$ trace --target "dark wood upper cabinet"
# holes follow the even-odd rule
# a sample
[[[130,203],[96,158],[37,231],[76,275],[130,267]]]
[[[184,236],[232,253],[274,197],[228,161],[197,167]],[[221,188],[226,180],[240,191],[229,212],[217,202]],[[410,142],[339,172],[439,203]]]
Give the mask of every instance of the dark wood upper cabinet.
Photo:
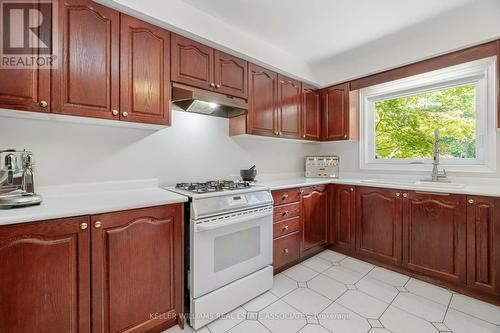
[[[500,199],[477,196],[468,196],[467,215],[467,282],[468,286],[480,291],[494,294],[500,297]]]
[[[247,76],[248,66],[247,61],[238,58],[218,50],[214,50],[214,73],[215,87],[217,92],[243,98],[247,98],[248,74]]]
[[[210,89],[215,87],[214,78],[214,50],[210,47],[194,41],[185,37],[172,33],[171,36],[171,80],[177,82],[186,84],[204,89]]]
[[[86,333],[90,331],[89,311],[90,307],[89,235],[88,224],[88,217],[72,218],[0,227],[0,274],[1,278],[0,289],[0,332],[17,332],[21,333],[38,332],[53,332]]]
[[[409,269],[458,284],[465,284],[466,280],[466,199],[464,195],[448,195],[421,193],[410,191],[404,194],[405,198],[403,217],[403,263]]]
[[[327,188],[326,184],[321,186],[317,186],[302,188],[301,191],[301,212],[303,229],[302,238],[303,236],[302,251],[305,252],[312,250],[327,243],[327,223],[328,213]]]
[[[246,130],[248,134],[252,134],[270,136],[275,136],[278,132],[278,108],[277,104],[278,96],[278,75],[274,72],[250,63],[249,66],[249,93],[248,97],[249,107],[248,113],[246,116]]]
[[[98,4],[90,0],[64,0],[59,2],[60,9],[59,18],[59,40],[57,44],[56,56],[59,60],[57,66],[52,73],[52,112],[73,115],[109,119],[118,118],[118,114],[113,115],[113,110],[119,110],[119,73],[120,13],[112,9]]]
[[[127,121],[155,124],[170,125],[170,96],[171,92],[170,81],[170,32],[129,16],[121,14],[121,46],[120,68],[121,72],[120,79],[120,119]]]
[[[357,219],[357,226],[356,247],[357,251],[366,255],[377,259],[394,263],[400,263],[402,256],[402,200],[401,191],[388,189],[364,187],[357,187],[356,209]]]
[[[302,86],[302,138],[308,140],[312,140],[316,141],[320,140],[321,126],[321,115],[320,92],[312,87],[307,85],[303,83]]]
[[[92,230],[92,324],[94,332],[112,333],[117,332],[145,332],[152,329],[164,328],[177,321],[176,315],[183,312],[183,264],[182,260],[183,242],[183,204],[178,204],[91,216]],[[150,314],[158,314],[157,319]]]
[[[279,132],[279,136],[290,138],[300,138],[301,130],[301,82],[287,77],[280,74],[278,74],[278,106]]]
[[[329,236],[330,242],[341,248],[348,249],[354,249],[356,236],[355,230],[356,226],[356,187],[349,185],[343,185],[338,184],[334,185],[330,185],[330,204],[333,208],[330,212],[330,217],[329,221],[332,228],[330,228]]]
[[[321,90],[322,116],[322,134],[321,136],[323,141],[328,141],[345,140],[349,139],[349,83],[339,85]]]

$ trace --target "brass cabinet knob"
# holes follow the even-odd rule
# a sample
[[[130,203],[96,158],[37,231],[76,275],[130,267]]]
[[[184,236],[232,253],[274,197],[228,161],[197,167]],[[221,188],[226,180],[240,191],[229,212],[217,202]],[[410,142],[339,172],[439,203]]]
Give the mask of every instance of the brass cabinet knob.
[[[289,229],[289,226],[288,225],[284,225],[283,227],[283,231],[285,231]]]
[[[218,83],[216,86],[217,89],[221,87],[220,83],[219,85]]]
[[[44,100],[41,100],[39,103],[40,107],[45,108],[48,106],[48,102]]]
[[[351,187],[350,190],[352,193],[354,190],[354,188]]]
[[[401,195],[402,194],[398,192],[397,194],[396,192],[396,197],[400,197]]]
[[[87,229],[88,228],[88,224],[86,223],[81,223],[80,225],[80,229],[83,230]]]
[[[284,195],[283,193],[282,200],[283,200],[287,199],[289,196],[286,192]]]
[[[283,211],[282,214],[282,216],[284,216],[288,214],[290,212],[286,210],[287,211]]]
[[[96,228],[100,228],[102,225],[103,224],[99,221],[97,221],[94,223],[94,227]]]
[[[287,248],[286,248],[282,251],[286,254],[290,253],[289,252],[289,249]]]
[[[403,193],[403,197],[406,198],[408,197],[408,194],[407,193]]]
[[[474,204],[474,200],[473,199],[469,199],[468,202],[470,204]]]
[[[117,110],[112,110],[112,115],[116,116],[119,115],[119,111]]]
[[[122,116],[125,117],[129,116],[128,115],[128,112],[124,111],[123,113],[122,111]]]
[[[210,83],[210,87],[213,87],[211,88],[215,87],[215,83]]]

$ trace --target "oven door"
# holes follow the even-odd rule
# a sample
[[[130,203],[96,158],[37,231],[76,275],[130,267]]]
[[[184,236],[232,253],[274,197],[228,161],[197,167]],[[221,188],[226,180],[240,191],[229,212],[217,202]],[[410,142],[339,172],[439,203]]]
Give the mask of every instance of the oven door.
[[[272,206],[269,206],[237,213],[223,215],[219,217],[200,221],[192,221],[195,227],[191,229],[192,236],[191,267],[191,297],[196,298],[204,295],[212,291],[257,271],[262,268],[272,264]]]

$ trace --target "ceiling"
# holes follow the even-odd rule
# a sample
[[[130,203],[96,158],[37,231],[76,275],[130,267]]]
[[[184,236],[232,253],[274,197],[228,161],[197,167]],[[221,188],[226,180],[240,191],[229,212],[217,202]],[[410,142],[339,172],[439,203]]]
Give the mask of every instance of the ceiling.
[[[208,0],[182,0],[186,3],[248,34],[252,35],[286,51],[309,63],[318,62],[394,33],[474,1],[474,0],[315,0]]]

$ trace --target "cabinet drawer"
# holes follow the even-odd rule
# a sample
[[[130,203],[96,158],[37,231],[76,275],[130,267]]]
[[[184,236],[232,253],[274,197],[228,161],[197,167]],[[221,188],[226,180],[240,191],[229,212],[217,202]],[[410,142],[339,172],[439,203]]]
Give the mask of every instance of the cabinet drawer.
[[[275,191],[272,192],[274,203],[274,205],[279,205],[294,202],[299,201],[300,197],[300,193],[298,188],[294,188],[296,189],[291,189]]]
[[[323,192],[326,191],[327,187],[326,185],[313,185],[315,186],[311,186],[300,188],[300,192],[302,195],[306,195],[311,193],[315,191],[319,192]]]
[[[274,238],[277,238],[293,232],[299,231],[300,225],[300,217],[296,217],[275,223],[274,222],[273,229],[273,234]]]
[[[273,217],[273,221],[275,222],[283,220],[292,218],[300,215],[300,202],[284,205],[274,207]]]
[[[291,234],[275,239],[273,243],[273,263],[274,269],[276,269],[298,259],[300,255],[300,241],[301,241],[299,231]]]

